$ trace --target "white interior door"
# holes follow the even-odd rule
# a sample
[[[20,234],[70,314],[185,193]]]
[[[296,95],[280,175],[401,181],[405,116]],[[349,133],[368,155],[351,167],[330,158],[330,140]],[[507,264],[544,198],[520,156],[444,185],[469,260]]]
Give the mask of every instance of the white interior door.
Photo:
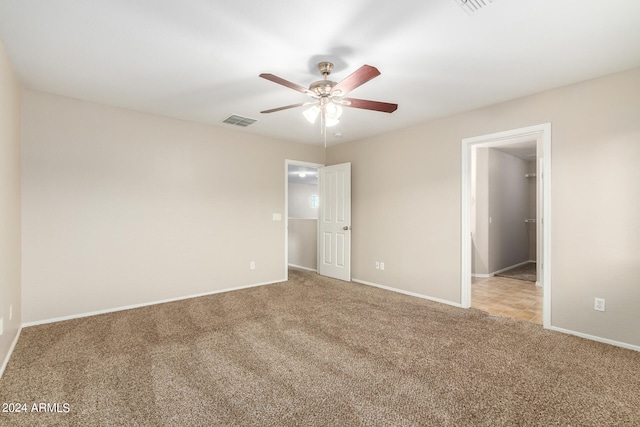
[[[351,280],[350,270],[351,246],[351,162],[319,168],[319,177],[320,209],[318,220],[318,274],[347,281]]]

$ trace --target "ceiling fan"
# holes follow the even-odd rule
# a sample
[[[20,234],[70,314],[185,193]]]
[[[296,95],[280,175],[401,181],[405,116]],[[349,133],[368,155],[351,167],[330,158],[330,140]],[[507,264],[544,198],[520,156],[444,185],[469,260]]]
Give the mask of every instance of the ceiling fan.
[[[353,98],[343,97],[351,91],[381,74],[377,68],[369,65],[364,65],[347,77],[338,83],[327,79],[333,69],[333,62],[320,62],[317,67],[324,79],[311,83],[309,89],[269,73],[259,74],[260,77],[308,95],[314,100],[261,111],[261,113],[270,113],[312,104],[312,107],[302,113],[312,123],[321,117],[321,132],[325,133],[323,128],[336,125],[342,113],[342,106],[347,107],[391,113],[397,109],[397,104]]]

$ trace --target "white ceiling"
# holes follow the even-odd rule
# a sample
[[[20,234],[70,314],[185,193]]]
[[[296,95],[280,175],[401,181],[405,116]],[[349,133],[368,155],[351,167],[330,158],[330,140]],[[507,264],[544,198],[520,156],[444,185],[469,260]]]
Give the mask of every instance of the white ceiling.
[[[323,59],[336,63],[332,78],[337,82],[364,64],[376,66],[383,74],[353,91],[350,96],[400,104],[398,110],[391,114],[346,108],[341,123],[330,131],[344,134],[340,139],[330,134],[328,144],[358,139],[410,126],[424,121],[631,68],[640,66],[640,1],[634,0],[497,0],[470,16],[453,0],[338,1],[280,0],[0,0],[0,35],[14,67],[26,87],[82,99],[302,143],[323,144],[319,129],[305,121],[300,108],[264,115],[258,111],[309,100],[302,94],[258,77],[259,73],[272,73],[305,87],[320,77],[315,66]],[[245,129],[220,122],[234,113],[259,120]]]

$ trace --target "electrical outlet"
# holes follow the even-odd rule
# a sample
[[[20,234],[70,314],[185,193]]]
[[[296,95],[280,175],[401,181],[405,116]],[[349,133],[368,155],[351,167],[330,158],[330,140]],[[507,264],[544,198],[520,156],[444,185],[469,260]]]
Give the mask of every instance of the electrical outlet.
[[[12,303],[9,308],[9,320],[11,321],[13,316],[12,309]]]
[[[375,263],[375,267],[377,271],[378,270],[380,269],[380,264],[377,260]]]
[[[255,261],[251,261],[250,264],[250,268],[251,270],[255,270],[256,269],[256,265]]]
[[[3,318],[0,318],[0,336],[3,335]]]
[[[385,267],[384,262],[380,262],[380,270],[385,270]]]
[[[594,310],[599,311],[605,311],[605,299],[601,298],[595,298],[594,306]]]

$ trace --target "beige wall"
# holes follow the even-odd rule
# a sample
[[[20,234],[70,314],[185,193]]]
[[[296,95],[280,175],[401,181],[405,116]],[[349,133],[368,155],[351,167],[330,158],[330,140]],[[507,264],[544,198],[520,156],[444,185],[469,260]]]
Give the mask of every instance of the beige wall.
[[[459,303],[460,298],[461,139],[548,122],[552,122],[551,257],[552,261],[551,324],[555,327],[633,345],[640,345],[640,287],[637,282],[640,275],[640,167],[640,68],[441,119],[377,137],[329,147],[326,164],[353,162],[353,239],[352,272],[354,278]],[[593,311],[594,297],[606,298],[607,312]],[[384,260],[387,268],[383,271],[374,269],[374,260]]]
[[[318,196],[318,185],[313,185],[288,182],[288,213],[290,218],[309,218],[318,219],[318,208],[313,208],[311,204],[311,199],[313,195]]]
[[[472,264],[472,274],[483,276],[492,275],[500,271],[529,260],[529,241],[527,233],[528,224],[524,222],[529,210],[529,185],[526,178],[527,162],[497,149],[484,147],[475,149],[475,176],[472,174],[472,220],[476,221],[471,228],[473,249]]]
[[[311,203],[311,199],[313,195],[318,196],[318,184],[312,185],[289,182],[288,185],[288,212],[289,216],[288,221],[288,263],[291,265],[305,268],[315,270],[317,269],[317,226],[318,208],[312,208]]]
[[[23,103],[23,280],[24,322],[35,322],[233,288],[282,280],[285,276],[285,219],[273,221],[272,213],[284,214],[284,159],[324,163],[324,148],[266,139],[233,129],[216,128],[123,110],[34,91],[24,91]],[[249,270],[250,261],[256,261],[256,270]]]
[[[3,333],[0,337],[0,376],[7,357],[21,325],[21,239],[20,184],[20,137],[21,87],[17,77],[14,73],[3,46],[0,41],[0,316],[3,320]],[[13,313],[10,320],[10,309],[11,305]]]
[[[317,231],[318,224],[316,219],[302,218],[289,218],[288,227],[288,263],[293,266],[302,267],[313,270],[317,270]]]
[[[489,153],[489,215],[491,222],[487,224],[489,231],[489,272],[494,273],[529,260],[529,244],[527,234],[527,225],[524,221],[528,213],[528,184],[526,176],[527,166],[525,161],[491,147]]]

